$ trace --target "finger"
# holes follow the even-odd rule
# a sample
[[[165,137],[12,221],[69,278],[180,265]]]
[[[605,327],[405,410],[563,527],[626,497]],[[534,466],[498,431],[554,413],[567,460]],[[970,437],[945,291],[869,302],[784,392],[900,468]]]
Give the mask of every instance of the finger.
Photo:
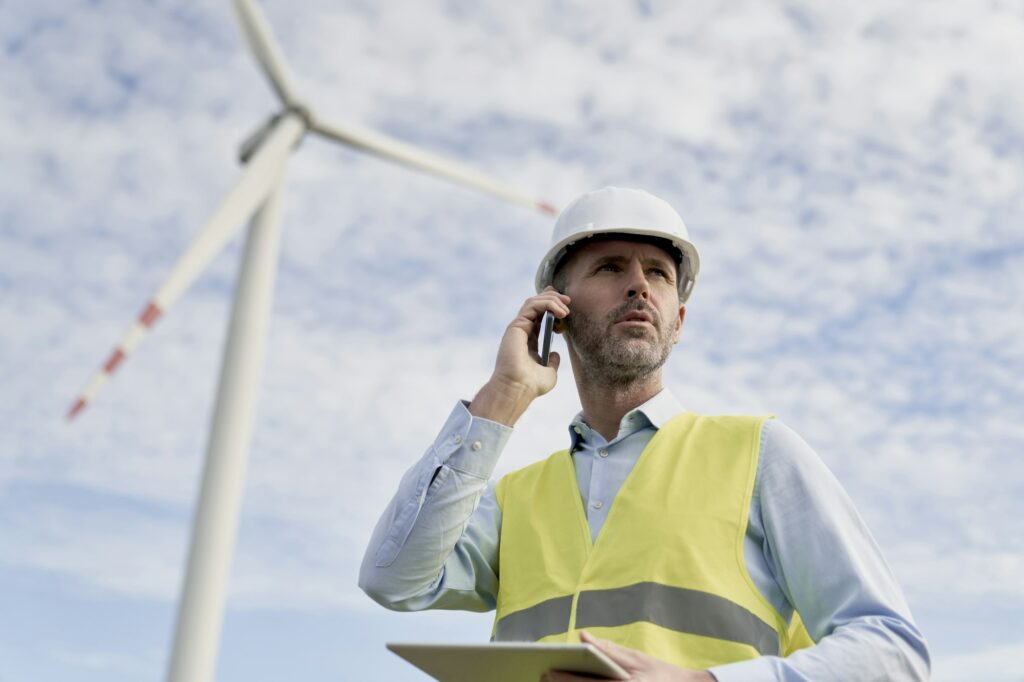
[[[539,293],[554,293],[561,299],[568,303],[572,300],[568,295],[558,291],[552,285],[548,285]]]
[[[626,651],[629,650],[611,641],[597,637],[586,631],[580,631],[580,637],[581,641],[594,645],[606,652],[610,652],[616,650],[621,650]]]
[[[526,300],[524,307],[529,306],[548,305],[553,303],[556,308],[568,310],[568,301],[563,297],[554,292],[545,292],[532,297]]]
[[[623,664],[630,662],[632,659],[633,650],[608,640],[599,638],[585,631],[581,631],[580,638],[584,643],[592,644],[598,648],[616,663]]]
[[[567,303],[556,296],[543,294],[531,298],[526,301],[521,312],[525,313],[528,311],[534,315],[541,315],[547,311],[551,311],[559,319],[566,317],[570,311]]]
[[[535,334],[544,313],[550,310],[557,319],[565,318],[569,313],[568,307],[560,301],[552,298],[532,297],[524,303],[512,325],[522,328],[529,334]]]
[[[553,297],[562,303],[568,305],[572,299],[567,295],[557,291],[549,287],[549,288],[541,292],[538,296],[551,296]]]

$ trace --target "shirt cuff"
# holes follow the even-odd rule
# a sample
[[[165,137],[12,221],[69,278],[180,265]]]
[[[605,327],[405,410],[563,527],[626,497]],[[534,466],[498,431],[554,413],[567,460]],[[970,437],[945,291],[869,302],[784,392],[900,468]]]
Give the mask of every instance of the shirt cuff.
[[[773,659],[777,661],[777,657],[764,656],[759,658],[708,668],[707,671],[713,675],[717,682],[773,682],[778,679],[772,665]]]
[[[475,477],[485,479],[490,477],[513,429],[503,424],[470,414],[468,410],[469,402],[464,400],[457,403],[433,444],[433,448],[439,464],[444,465]]]

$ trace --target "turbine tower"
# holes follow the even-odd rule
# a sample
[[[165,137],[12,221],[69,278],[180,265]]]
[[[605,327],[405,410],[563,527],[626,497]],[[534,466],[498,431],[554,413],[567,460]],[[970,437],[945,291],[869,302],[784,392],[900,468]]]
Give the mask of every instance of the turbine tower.
[[[245,168],[123,338],[68,411],[69,420],[80,413],[155,324],[196,279],[247,219],[251,221],[235,292],[180,603],[168,676],[170,682],[209,682],[215,669],[222,623],[227,579],[235,544],[243,483],[261,372],[279,246],[281,189],[285,165],[290,153],[308,132],[547,214],[556,214],[555,207],[490,179],[458,163],[365,128],[321,119],[298,97],[291,74],[263,14],[252,0],[231,0],[245,40],[281,102],[282,109],[243,143],[240,156]]]

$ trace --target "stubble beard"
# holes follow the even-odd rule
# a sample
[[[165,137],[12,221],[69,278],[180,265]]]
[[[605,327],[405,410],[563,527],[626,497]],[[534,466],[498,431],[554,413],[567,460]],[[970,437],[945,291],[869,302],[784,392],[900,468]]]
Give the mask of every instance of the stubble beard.
[[[629,302],[612,311],[603,321],[578,313],[573,313],[566,318],[566,333],[574,348],[579,359],[584,381],[591,384],[621,388],[630,386],[646,380],[662,367],[670,355],[677,325],[664,325],[652,307]],[[626,327],[613,331],[615,322],[630,312],[639,310],[649,313],[653,319],[654,335],[647,327]]]

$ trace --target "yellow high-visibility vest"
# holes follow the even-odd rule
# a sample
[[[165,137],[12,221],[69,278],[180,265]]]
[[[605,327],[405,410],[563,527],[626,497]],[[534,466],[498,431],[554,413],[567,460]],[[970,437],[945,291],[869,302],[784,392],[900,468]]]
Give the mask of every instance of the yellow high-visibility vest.
[[[700,669],[764,655],[784,655],[811,642],[799,622],[788,623],[755,586],[745,566],[743,546],[759,455],[763,417],[705,416],[684,412],[661,427],[646,447],[613,502],[596,542],[592,542],[569,451],[564,450],[502,478],[495,491],[502,513],[497,608],[493,636],[495,640],[578,642],[581,629],[680,666]]]

